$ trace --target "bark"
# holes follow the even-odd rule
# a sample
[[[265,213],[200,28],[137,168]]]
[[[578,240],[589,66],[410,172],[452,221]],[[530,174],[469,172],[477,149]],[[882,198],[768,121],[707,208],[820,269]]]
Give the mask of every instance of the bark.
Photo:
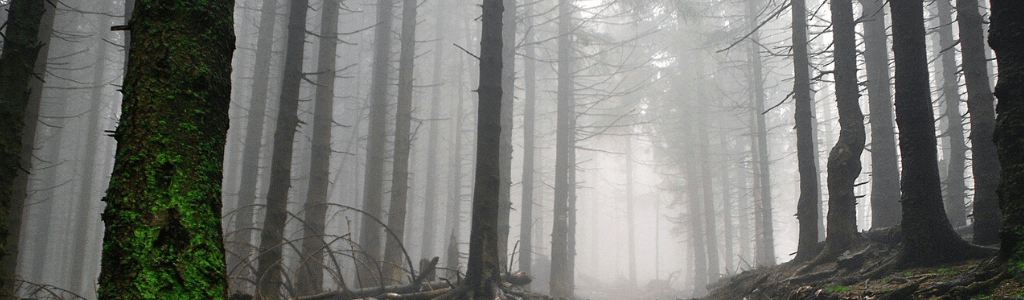
[[[401,33],[401,42],[397,110],[395,132],[395,141],[394,158],[392,172],[393,176],[387,224],[393,234],[388,234],[385,252],[384,281],[389,285],[401,278],[402,252],[408,201],[409,177],[409,163],[411,143],[412,101],[415,48],[416,10],[416,0],[403,0],[403,7]]]
[[[925,43],[925,31],[922,2],[912,1],[895,1],[890,3],[893,18],[893,50],[895,61],[895,100],[897,123],[900,134],[900,151],[902,156],[903,174],[901,186],[903,245],[900,258],[904,264],[913,265],[932,264],[953,261],[971,254],[971,248],[953,230],[943,210],[940,181],[938,172],[934,118],[932,113]]]
[[[944,101],[947,128],[945,129],[949,139],[947,162],[944,205],[947,217],[954,228],[966,225],[967,214],[965,204],[966,190],[964,174],[966,155],[966,146],[963,133],[964,129],[959,106],[961,102],[957,79],[958,68],[956,64],[954,46],[957,41],[953,40],[951,15],[952,9],[948,0],[937,0],[937,6],[939,42],[934,52],[941,52],[941,68],[937,68],[942,75],[941,90],[940,94]]]
[[[570,265],[569,230],[570,223],[569,216],[569,191],[573,186],[569,177],[570,169],[576,167],[570,163],[570,152],[573,152],[570,141],[574,139],[574,132],[571,126],[571,119],[575,117],[574,109],[572,67],[571,23],[573,10],[571,0],[559,0],[558,30],[557,111],[555,177],[555,193],[553,209],[554,217],[552,226],[550,292],[552,296],[570,298],[573,294],[573,289],[569,281],[569,277],[573,276]]]
[[[235,43],[232,19],[234,4],[230,1],[178,1],[172,2],[139,2],[127,26],[134,32],[129,49],[128,72],[124,80],[122,114],[114,138],[118,142],[110,185],[103,200],[107,204],[102,217],[106,226],[98,294],[98,299],[225,299],[227,291],[221,221],[221,195],[222,163],[229,118],[231,56]],[[188,262],[189,268],[180,268],[174,262]]]
[[[305,216],[303,224],[302,263],[296,275],[296,292],[298,296],[318,294],[323,290],[324,251],[329,250],[324,241],[325,220],[326,218],[330,168],[334,89],[336,75],[336,61],[338,37],[337,28],[338,24],[339,4],[338,0],[324,0],[322,6],[321,24],[318,55],[318,72],[314,108],[313,132],[308,186],[305,207]]]
[[[516,23],[516,0],[503,0],[503,5],[506,9],[502,15],[502,37],[503,43],[502,56],[503,66],[501,76],[503,89],[501,122],[502,127],[500,153],[500,173],[499,200],[498,251],[499,265],[503,272],[507,272],[508,260],[508,237],[510,227],[509,223],[512,202],[510,196],[511,180],[512,146],[513,116],[514,83],[515,73]]]
[[[29,179],[29,174],[25,172],[18,172],[14,180],[9,218],[6,225],[9,231],[5,246],[3,260],[0,264],[0,278],[16,278],[16,272],[19,259],[20,249],[21,232],[24,222],[23,217],[26,211],[24,205],[28,197]],[[30,80],[28,90],[30,94],[27,102],[24,120],[23,134],[21,138],[20,159],[20,165],[29,170],[33,169],[32,158],[35,147],[39,114],[42,104],[43,80]],[[46,4],[44,13],[40,22],[37,39],[40,43],[38,54],[39,59],[34,62],[33,72],[42,79],[46,74],[47,64],[55,14],[55,7]],[[14,288],[5,284],[0,292],[0,297],[11,294]]]
[[[757,156],[757,183],[759,197],[755,212],[758,221],[755,225],[757,233],[757,251],[756,262],[760,265],[775,265],[775,260],[771,200],[770,163],[767,145],[767,132],[764,113],[764,94],[762,66],[759,50],[759,35],[755,28],[755,22],[759,4],[758,0],[746,0],[746,9],[749,25],[753,32],[750,37],[751,41],[749,45],[751,59],[752,77],[752,90],[753,96],[757,144],[755,152]]]
[[[283,269],[284,229],[288,216],[287,205],[289,188],[291,184],[291,172],[294,138],[298,123],[298,101],[301,79],[303,75],[302,68],[305,43],[305,26],[308,0],[290,0],[283,78],[278,113],[275,126],[270,178],[267,195],[267,200],[257,259],[258,264],[255,275],[256,288],[255,299],[278,299],[281,295]]]
[[[465,283],[468,287],[472,299],[489,300],[497,297],[495,290],[500,283],[498,219],[499,210],[500,160],[502,96],[504,90],[502,84],[502,52],[503,48],[502,29],[502,14],[504,10],[502,0],[484,0],[483,5],[480,57],[480,75],[478,91],[479,98],[477,136],[477,151],[470,245],[470,250]]]
[[[3,48],[0,54],[0,244],[0,249],[8,249],[8,242],[14,231],[20,230],[20,222],[16,225],[10,223],[20,220],[22,202],[24,198],[15,194],[17,177],[27,176],[27,170],[31,167],[23,164],[22,152],[24,147],[23,137],[26,129],[26,118],[29,114],[30,84],[34,75],[34,69],[42,44],[39,39],[39,33],[45,9],[43,1],[25,0],[13,0],[9,3],[5,34],[3,38]],[[0,287],[6,289],[9,285],[9,278],[0,278]],[[0,256],[0,262],[8,262],[5,256],[17,254],[4,251]],[[0,270],[7,270],[7,266],[0,266]]]
[[[977,0],[957,0],[956,5],[960,35],[962,62],[968,97],[968,110],[970,114],[971,130],[970,134],[974,185],[973,211],[974,229],[973,243],[986,245],[999,243],[998,233],[1001,214],[998,204],[997,190],[1000,166],[996,147],[992,140],[995,123],[994,100],[989,82],[986,54],[987,50],[984,44],[983,21],[979,13]]]
[[[1020,276],[1024,265],[1024,207],[1024,156],[1019,155],[1024,152],[1024,7],[1014,0],[990,0],[991,12],[988,43],[996,54],[998,69],[998,83],[993,94],[998,98],[996,128],[994,134],[1001,166],[1001,177],[998,193],[1000,207],[1003,213],[1003,222],[1000,232],[1000,256],[1011,260],[1009,265],[1016,276]]]
[[[795,103],[795,118],[797,141],[797,156],[800,185],[800,194],[797,205],[797,217],[799,224],[798,244],[796,260],[801,261],[809,259],[813,256],[818,243],[818,174],[816,166],[817,154],[814,148],[814,141],[812,133],[815,129],[813,125],[812,104],[810,85],[809,57],[807,51],[807,18],[805,0],[792,0],[793,42],[794,84],[793,90]]]
[[[816,260],[832,260],[853,245],[857,239],[856,198],[854,191],[854,183],[861,170],[860,157],[864,147],[865,137],[863,118],[858,102],[859,90],[857,83],[857,73],[854,25],[851,0],[838,0],[830,2],[833,26],[835,66],[834,76],[836,83],[836,100],[839,114],[840,134],[835,146],[831,149],[828,159],[828,177],[827,181],[829,193],[827,223],[826,247]]]
[[[519,259],[519,271],[531,274],[532,260],[534,249],[533,243],[534,205],[535,161],[535,136],[536,130],[535,126],[536,118],[536,73],[534,44],[534,34],[532,30],[527,30],[524,39],[524,86],[525,90],[523,126],[524,134],[522,184],[522,208],[520,224],[520,241],[521,247]],[[525,6],[524,17],[524,28],[532,29],[533,24],[532,13],[533,15],[532,4]],[[529,290],[529,284],[524,287]]]
[[[268,93],[270,66],[275,18],[276,14],[277,0],[263,0],[260,16],[258,34],[255,52],[255,61],[251,91],[245,130],[246,134],[242,152],[241,167],[236,209],[234,219],[234,232],[229,233],[230,237],[227,266],[232,278],[249,278],[254,248],[252,238],[254,225],[253,220],[254,206],[258,185],[260,156],[265,120],[266,101]],[[232,286],[238,288],[246,284],[246,280],[232,280]]]
[[[865,51],[864,55],[867,80],[867,89],[869,100],[869,112],[871,128],[871,192],[870,196],[872,228],[883,228],[897,225],[900,219],[899,210],[899,172],[893,120],[893,105],[890,87],[890,73],[885,18],[884,0],[860,0],[863,13]]]
[[[437,194],[437,161],[440,157],[438,151],[438,141],[440,132],[441,102],[441,86],[445,83],[441,82],[444,44],[445,42],[444,35],[446,28],[446,20],[444,13],[446,5],[445,0],[437,1],[437,6],[435,30],[435,41],[433,51],[434,55],[433,76],[435,81],[431,90],[430,116],[431,120],[428,141],[428,145],[424,208],[424,223],[421,235],[421,257],[428,258],[437,255],[437,244],[435,240],[436,230],[436,212],[439,201]]]
[[[374,29],[374,54],[371,78],[369,123],[364,180],[362,210],[368,214],[379,219],[382,217],[382,207],[385,151],[386,143],[387,96],[389,59],[390,50],[393,0],[378,0],[376,4],[377,14],[377,23]],[[381,243],[382,227],[370,218],[363,216],[361,222],[359,240],[361,262],[357,264],[358,286],[363,287],[379,286],[377,266],[381,256]]]

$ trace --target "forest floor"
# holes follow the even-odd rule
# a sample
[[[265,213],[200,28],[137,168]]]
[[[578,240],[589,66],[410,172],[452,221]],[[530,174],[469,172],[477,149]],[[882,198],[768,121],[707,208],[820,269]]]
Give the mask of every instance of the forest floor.
[[[883,243],[866,239],[854,249],[846,253],[838,260],[810,267],[805,263],[788,262],[777,266],[750,270],[718,281],[709,286],[710,293],[701,300],[773,299],[814,300],[835,299],[1019,299],[1024,293],[1021,282],[1004,272],[1005,268],[995,258],[967,260],[961,262],[895,270],[888,273],[869,277],[864,275],[896,258],[899,245]]]

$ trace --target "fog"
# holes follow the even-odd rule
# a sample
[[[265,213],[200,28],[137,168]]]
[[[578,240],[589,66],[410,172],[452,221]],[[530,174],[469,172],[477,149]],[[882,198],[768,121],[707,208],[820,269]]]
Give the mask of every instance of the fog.
[[[797,94],[809,93],[810,140],[817,183],[817,242],[825,241],[825,219],[829,202],[829,156],[841,133],[833,15],[828,1],[807,0],[806,38],[809,89],[795,91],[792,3],[778,0],[697,0],[675,1],[609,0],[505,1],[505,32],[503,100],[502,153],[499,234],[507,235],[501,261],[503,272],[527,271],[534,281],[522,289],[550,293],[553,260],[570,260],[573,292],[581,299],[702,297],[718,279],[756,268],[785,263],[795,258],[801,233],[797,216],[801,185],[795,117]],[[481,9],[479,1],[443,0],[412,1],[378,0],[334,0],[236,0],[234,10],[235,51],[232,62],[230,107],[221,185],[223,242],[229,290],[276,299],[408,282],[422,259],[439,258],[437,276],[455,280],[467,271],[475,178],[481,46]],[[65,0],[48,3],[39,34],[41,49],[23,135],[30,145],[21,200],[10,209],[16,221],[6,247],[16,261],[14,291],[22,297],[96,300],[106,215],[102,219],[117,143],[113,137],[122,116],[122,90],[126,69],[126,13],[131,13],[132,0]],[[947,0],[925,2],[932,106],[947,217],[962,234],[973,224],[974,170],[965,78],[954,71],[962,64],[959,26]],[[873,143],[875,126],[887,126],[894,137],[891,96],[876,96],[890,117],[876,117],[869,98],[869,81],[866,38],[880,33],[864,31],[870,19],[891,25],[889,9],[865,10],[870,0],[854,1],[857,103],[862,115],[860,169],[853,172],[856,232],[898,224],[879,225],[872,210],[900,208],[872,200],[877,189],[893,187],[876,185],[873,149],[895,148],[893,141]],[[556,257],[552,236],[566,237],[568,258]],[[0,21],[6,21],[11,0],[0,0]],[[892,45],[891,28],[882,32],[882,48]],[[569,214],[557,217],[559,196],[564,203]],[[565,220],[569,232],[557,233],[557,220]],[[881,60],[893,75],[891,52]],[[304,8],[304,23],[289,19]],[[568,171],[558,179],[563,157]],[[394,7],[379,15],[382,4]],[[262,257],[277,250],[280,257]]]

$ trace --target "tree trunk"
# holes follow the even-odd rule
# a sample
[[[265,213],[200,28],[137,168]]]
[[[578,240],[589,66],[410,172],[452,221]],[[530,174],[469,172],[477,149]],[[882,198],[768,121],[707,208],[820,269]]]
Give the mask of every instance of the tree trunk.
[[[261,8],[253,74],[253,79],[245,130],[246,134],[242,151],[241,169],[236,208],[234,215],[234,231],[228,234],[230,238],[227,265],[228,274],[232,277],[231,286],[237,290],[249,284],[247,280],[237,280],[251,277],[250,272],[255,248],[252,237],[254,224],[253,219],[254,207],[258,186],[260,155],[264,131],[266,103],[270,74],[270,63],[273,44],[277,0],[263,0]]]
[[[693,252],[692,256],[693,270],[694,297],[707,295],[707,286],[709,277],[708,262],[708,255],[706,242],[705,225],[703,221],[704,217],[702,208],[703,204],[699,197],[701,190],[698,184],[700,180],[697,174],[699,165],[697,158],[691,155],[686,161],[685,173],[687,206],[686,217],[689,221],[691,243]],[[688,146],[686,152],[693,153],[695,147]],[[688,130],[685,136],[694,136],[692,131]]]
[[[934,118],[932,113],[925,44],[925,28],[923,18],[923,3],[916,1],[890,1],[893,24],[893,50],[895,61],[895,99],[897,122],[899,128],[903,170],[904,175],[901,180],[903,246],[901,259],[904,264],[913,265],[931,264],[954,261],[973,254],[970,247],[953,230],[943,210],[940,181],[938,172]]]
[[[446,267],[449,271],[448,278],[454,278],[459,268],[460,259],[457,245],[461,230],[462,184],[462,131],[464,119],[463,112],[466,89],[463,78],[464,57],[460,57],[458,61],[456,79],[457,85],[457,103],[456,108],[452,113],[454,119],[451,128],[453,147],[449,160],[451,166],[449,176],[449,198],[446,210],[446,232],[451,234],[446,253]]]
[[[30,166],[24,165],[21,153],[24,147],[23,138],[26,128],[25,124],[31,91],[30,86],[42,43],[38,39],[45,8],[43,1],[25,0],[12,0],[9,4],[7,26],[3,40],[3,48],[0,54],[0,152],[0,217],[0,249],[5,249],[4,253],[0,253],[0,261],[5,262],[10,261],[5,256],[14,255],[16,260],[16,253],[7,253],[9,239],[21,224],[13,225],[10,221],[19,221],[22,213],[18,195],[14,194],[16,189],[15,182],[17,177],[26,176]],[[7,289],[10,278],[0,278],[0,287]],[[7,266],[0,266],[0,270],[6,270]]]
[[[871,193],[870,198],[872,219],[871,228],[883,228],[897,225],[900,219],[899,212],[899,172],[893,120],[893,106],[890,88],[890,76],[885,17],[884,0],[860,0],[862,7],[862,18],[864,23],[865,65],[867,77],[867,86],[869,101],[869,112],[871,128]]]
[[[573,7],[570,0],[559,0],[558,30],[557,111],[556,146],[554,214],[552,230],[550,290],[551,296],[568,298],[572,296],[574,291],[569,281],[569,277],[573,276],[569,260],[571,256],[568,242],[570,221],[569,216],[569,189],[573,189],[573,184],[570,180],[569,171],[576,166],[571,164],[569,155],[573,150],[570,142],[574,137],[574,132],[571,126],[571,119],[575,117],[573,93],[574,86],[572,72],[572,44],[571,27]]]
[[[499,191],[498,250],[499,265],[503,272],[507,272],[508,260],[508,237],[510,227],[509,223],[512,202],[510,197],[512,153],[513,110],[515,67],[516,29],[516,0],[503,0],[504,12],[502,16],[502,33],[503,45],[502,54],[503,66],[501,76],[503,86],[501,124],[500,168],[501,172]]]
[[[323,290],[324,251],[329,250],[324,242],[325,219],[326,219],[329,181],[333,114],[334,85],[336,77],[336,60],[338,36],[337,32],[339,8],[339,2],[335,0],[325,0],[322,7],[321,24],[318,54],[318,72],[316,88],[309,180],[305,205],[305,219],[303,223],[302,264],[297,272],[295,282],[298,296],[318,294]]]
[[[632,287],[637,287],[636,253],[635,225],[634,196],[634,188],[633,190],[634,181],[633,158],[632,127],[627,125],[626,143],[625,144],[626,150],[625,154],[626,158],[626,191],[627,227],[628,267],[628,278]]]
[[[830,2],[833,26],[835,66],[834,76],[836,84],[836,98],[839,114],[840,134],[836,144],[830,152],[828,159],[828,185],[829,197],[828,206],[826,247],[815,261],[832,260],[851,247],[857,241],[856,197],[854,191],[854,183],[861,170],[860,158],[865,142],[865,133],[862,114],[858,103],[859,91],[857,84],[857,72],[854,25],[851,0],[835,0]]]
[[[710,162],[709,160],[710,142],[707,133],[707,128],[699,129],[700,150],[700,181],[702,185],[703,209],[705,228],[708,265],[707,275],[709,283],[717,281],[720,276],[720,262],[717,235],[718,235],[715,217],[715,209],[713,183],[713,177],[709,166]],[[706,118],[699,118],[702,124],[708,124]]]
[[[26,211],[24,205],[28,196],[29,186],[29,172],[18,172],[13,185],[12,200],[6,225],[9,231],[0,268],[0,278],[16,278],[16,274],[20,251],[21,232],[25,222],[23,218]],[[20,165],[27,170],[33,170],[32,158],[34,150],[40,111],[42,103],[43,80],[30,80],[28,88],[29,96],[25,112],[23,134],[21,138],[20,159]],[[45,77],[55,14],[55,7],[46,4],[44,14],[40,21],[37,39],[40,43],[38,53],[38,58],[34,63],[33,72],[40,78]],[[14,287],[6,284],[0,288],[0,297],[13,294]]]
[[[477,138],[477,152],[470,247],[465,284],[469,287],[471,298],[478,300],[488,300],[496,298],[495,290],[500,284],[500,270],[498,253],[498,216],[499,212],[500,160],[502,97],[503,93],[502,80],[502,52],[503,48],[502,29],[502,14],[504,10],[502,0],[484,0],[483,7],[480,58],[480,79],[477,91],[479,96]]]
[[[227,290],[221,223],[221,196],[222,162],[228,122],[231,58],[235,43],[232,21],[233,5],[231,1],[179,1],[172,5],[162,2],[140,2],[128,24],[134,34],[129,49],[128,71],[123,84],[124,98],[120,123],[114,135],[118,143],[114,168],[107,193],[103,200],[107,205],[102,217],[106,226],[98,299],[225,299]],[[172,261],[188,261],[191,268],[176,268]]]
[[[721,177],[722,195],[722,215],[724,227],[722,236],[724,240],[723,244],[725,248],[724,258],[726,272],[734,272],[734,267],[733,263],[735,259],[733,233],[734,231],[732,222],[733,218],[732,214],[733,212],[731,194],[731,188],[732,182],[730,178],[731,166],[731,162],[730,153],[728,148],[729,138],[724,134],[720,136],[720,150],[723,158],[719,163],[719,173]]]
[[[960,36],[962,63],[967,90],[971,127],[970,138],[971,142],[974,189],[973,208],[974,232],[973,243],[987,245],[999,243],[998,233],[1001,214],[998,204],[997,191],[1000,165],[996,148],[992,140],[995,118],[992,92],[989,83],[987,68],[986,48],[983,39],[982,16],[978,13],[978,0],[957,0],[956,6]]]
[[[446,18],[444,14],[447,3],[443,0],[438,0],[437,5],[435,32],[434,56],[433,75],[434,81],[431,91],[430,116],[428,144],[424,208],[424,216],[421,245],[421,258],[429,258],[437,255],[437,244],[435,240],[436,230],[436,212],[439,201],[437,194],[437,160],[439,159],[438,142],[440,130],[441,106],[441,87],[444,83],[441,79],[443,71],[443,66],[446,23]]]
[[[401,280],[402,254],[407,208],[407,198],[409,186],[409,163],[411,143],[412,100],[415,48],[416,8],[416,0],[404,0],[402,18],[398,95],[395,134],[395,144],[391,194],[387,224],[393,234],[388,234],[385,249],[385,262],[383,279],[386,285],[396,284],[387,280]]]
[[[1024,152],[1024,112],[1024,45],[1024,6],[1019,5],[1018,1],[1008,0],[990,0],[991,12],[988,43],[995,52],[998,66],[998,83],[993,94],[998,98],[996,128],[994,134],[1001,166],[1001,178],[998,194],[1004,222],[1000,231],[1000,257],[1010,259],[1010,266],[1020,266],[1024,258],[1024,251],[1020,251],[1024,245],[1024,184],[1024,156],[1019,154]],[[1019,277],[1022,270],[1016,269],[1014,273]]]
[[[534,32],[528,29],[524,38],[524,85],[525,89],[523,127],[524,133],[522,184],[522,207],[520,225],[520,241],[521,247],[519,259],[519,271],[530,273],[533,262],[532,258],[534,250],[533,242],[534,206],[535,145],[536,93],[536,78],[534,42]],[[532,9],[532,3],[525,6],[524,17],[524,27],[529,29],[533,28]],[[528,284],[525,289],[530,289]]]
[[[382,215],[382,207],[385,151],[386,145],[386,134],[388,73],[390,52],[393,0],[378,0],[376,4],[377,14],[376,25],[374,29],[374,53],[369,104],[370,108],[368,136],[365,166],[362,210],[371,216],[380,219]],[[360,261],[357,265],[358,283],[359,287],[379,286],[378,279],[378,262],[381,255],[381,235],[383,230],[382,226],[367,216],[362,216],[359,237],[360,254]]]
[[[267,196],[267,201],[257,260],[258,265],[255,273],[256,290],[255,299],[278,299],[281,295],[283,266],[284,230],[288,216],[287,205],[289,188],[291,184],[291,172],[294,138],[298,123],[298,102],[303,60],[306,16],[308,0],[290,0],[283,78],[278,112],[275,128],[270,178]]]
[[[951,15],[952,9],[948,0],[937,0],[937,6],[939,42],[934,52],[941,52],[941,68],[937,68],[942,75],[941,90],[940,94],[944,101],[946,122],[948,127],[944,129],[949,138],[947,163],[944,205],[947,217],[954,228],[966,225],[967,216],[965,203],[966,191],[964,174],[966,155],[966,146],[963,134],[963,124],[959,107],[961,101],[958,89],[955,55],[953,47],[958,42],[953,40]]]
[[[756,214],[759,221],[756,225],[757,229],[757,263],[761,265],[775,265],[775,259],[771,201],[770,161],[767,146],[767,131],[764,113],[764,95],[762,65],[759,50],[759,35],[756,30],[755,22],[759,4],[758,0],[746,0],[746,11],[750,28],[753,32],[750,37],[751,41],[749,45],[751,59],[752,77],[752,91],[753,95],[757,145],[756,147],[759,189],[759,195]]]
[[[812,102],[810,89],[809,60],[807,49],[807,38],[806,9],[804,0],[792,0],[793,42],[794,84],[793,90],[796,106],[794,115],[795,119],[797,139],[797,155],[800,185],[800,194],[797,205],[797,217],[799,224],[798,246],[796,259],[800,261],[812,258],[818,242],[818,176],[816,165],[817,156],[814,149],[814,142],[812,133],[815,129],[813,125]]]

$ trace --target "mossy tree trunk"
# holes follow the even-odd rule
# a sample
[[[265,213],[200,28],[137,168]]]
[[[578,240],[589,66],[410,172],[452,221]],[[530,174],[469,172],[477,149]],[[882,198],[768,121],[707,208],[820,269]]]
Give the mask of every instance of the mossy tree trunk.
[[[864,54],[869,102],[869,118],[871,126],[871,191],[870,198],[872,219],[871,228],[881,228],[895,226],[900,222],[899,205],[900,190],[899,181],[899,169],[893,120],[893,106],[890,81],[890,75],[885,17],[884,0],[860,0],[864,30]]]
[[[970,135],[972,155],[971,159],[974,182],[973,215],[974,225],[973,243],[986,245],[999,243],[998,233],[1000,213],[996,191],[998,186],[1000,166],[996,147],[992,139],[995,122],[994,100],[989,80],[986,54],[987,50],[984,44],[983,21],[979,13],[977,0],[956,0],[957,17],[960,33],[962,64],[967,91],[971,130]]]
[[[138,1],[128,25],[132,32],[120,123],[114,135],[117,145],[114,168],[107,193],[103,200],[107,205],[102,217],[106,225],[98,299],[224,299],[227,291],[221,221],[221,196],[222,162],[229,120],[231,58],[235,43],[233,24],[234,1],[180,1]]]
[[[256,289],[255,298],[260,299],[278,299],[281,295],[283,265],[284,231],[288,215],[287,206],[289,189],[291,184],[291,172],[294,138],[298,123],[298,107],[300,84],[303,74],[302,69],[306,30],[305,26],[308,6],[308,0],[290,0],[283,79],[275,128],[270,178],[266,200],[267,201],[257,257],[258,264],[255,275]]]
[[[31,167],[23,164],[22,154],[23,146],[23,137],[30,93],[30,83],[33,79],[36,62],[42,44],[38,36],[45,9],[44,1],[30,0],[12,0],[9,4],[5,33],[3,39],[3,48],[0,57],[0,249],[7,249],[8,238],[14,229],[11,223],[10,219],[20,219],[21,211],[15,203],[18,199],[14,192],[16,177],[27,176],[26,170]],[[10,278],[0,278],[0,287],[7,288]],[[2,258],[9,254],[0,252],[0,261],[8,262]]]
[[[990,0],[991,13],[988,42],[991,48],[995,51],[998,67],[998,81],[993,94],[998,98],[996,126],[994,136],[998,151],[1001,168],[1001,178],[998,191],[999,202],[1003,215],[1000,233],[1000,256],[1010,260],[1010,268],[1019,279],[1024,273],[1024,156],[1020,155],[1024,152],[1024,7],[1016,0]]]

